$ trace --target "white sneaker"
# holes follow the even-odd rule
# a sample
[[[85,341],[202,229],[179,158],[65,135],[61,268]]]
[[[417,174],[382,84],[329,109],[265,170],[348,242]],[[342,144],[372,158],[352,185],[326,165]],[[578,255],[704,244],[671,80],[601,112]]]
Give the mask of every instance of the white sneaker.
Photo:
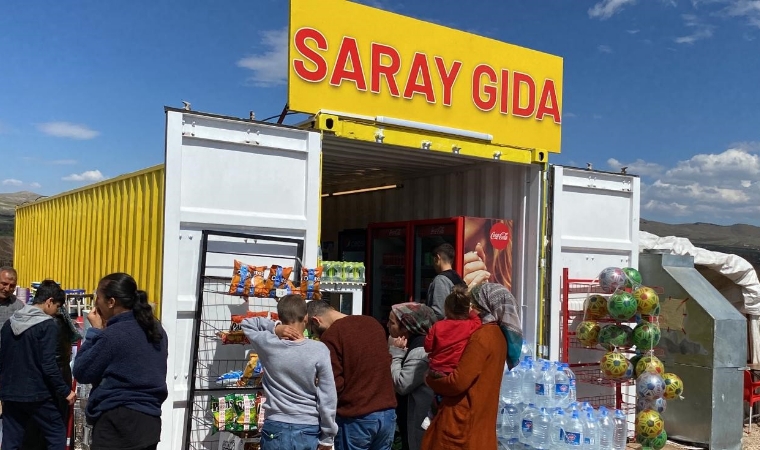
[[[421,427],[423,430],[427,430],[429,427],[431,422],[429,417],[425,417],[421,425]]]

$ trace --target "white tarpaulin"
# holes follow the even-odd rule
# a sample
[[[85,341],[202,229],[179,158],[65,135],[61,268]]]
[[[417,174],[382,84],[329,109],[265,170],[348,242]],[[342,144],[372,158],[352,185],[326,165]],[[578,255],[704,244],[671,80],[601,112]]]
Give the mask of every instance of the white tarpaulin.
[[[688,239],[671,236],[665,237],[660,237],[647,232],[639,231],[639,245],[640,251],[652,249],[667,250],[673,254],[682,255],[688,255],[694,257],[694,266],[701,266],[709,270],[700,270],[701,274],[740,311],[748,316],[750,341],[751,361],[755,364],[760,363],[760,282],[752,265],[743,258],[736,255],[711,251],[694,246]]]

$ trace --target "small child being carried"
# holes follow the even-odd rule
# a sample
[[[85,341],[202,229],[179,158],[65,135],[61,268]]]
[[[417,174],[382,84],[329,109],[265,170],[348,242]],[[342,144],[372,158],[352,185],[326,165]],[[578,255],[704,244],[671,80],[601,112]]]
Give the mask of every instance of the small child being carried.
[[[435,323],[430,330],[424,342],[424,350],[429,353],[429,375],[435,378],[441,378],[449,375],[457,368],[458,364],[471,335],[481,326],[481,320],[478,314],[470,309],[470,299],[467,286],[458,286],[453,287],[451,294],[446,297],[444,305],[445,319]],[[422,428],[427,429],[436,413],[442,397],[440,395],[436,395],[428,415],[422,423]]]

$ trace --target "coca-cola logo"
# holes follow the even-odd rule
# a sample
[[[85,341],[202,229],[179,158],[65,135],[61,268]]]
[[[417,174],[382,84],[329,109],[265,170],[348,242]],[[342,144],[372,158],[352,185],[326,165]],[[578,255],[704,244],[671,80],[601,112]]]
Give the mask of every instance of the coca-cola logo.
[[[445,227],[443,226],[439,226],[437,227],[432,227],[430,230],[430,234],[433,235],[443,235],[445,232]]]
[[[498,250],[502,250],[506,248],[509,244],[511,237],[510,229],[507,225],[502,222],[496,222],[492,227],[490,231],[490,240],[491,244],[494,248]]]
[[[391,236],[401,236],[402,234],[402,229],[392,229],[388,231],[388,235]]]

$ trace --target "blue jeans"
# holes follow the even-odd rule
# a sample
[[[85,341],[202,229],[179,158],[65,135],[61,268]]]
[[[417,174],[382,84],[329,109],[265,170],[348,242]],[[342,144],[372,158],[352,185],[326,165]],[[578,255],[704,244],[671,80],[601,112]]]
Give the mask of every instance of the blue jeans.
[[[335,450],[390,450],[392,445],[395,431],[396,414],[394,409],[388,409],[353,418],[336,417],[336,421],[338,425],[338,433],[335,443]]]
[[[320,427],[316,425],[293,424],[266,419],[261,431],[261,450],[316,450],[319,443]]]
[[[61,414],[52,400],[37,402],[3,402],[3,434],[2,449],[16,450],[21,448],[26,429],[30,421],[36,422],[41,433],[46,438],[48,450],[64,450],[66,446],[66,429]]]

